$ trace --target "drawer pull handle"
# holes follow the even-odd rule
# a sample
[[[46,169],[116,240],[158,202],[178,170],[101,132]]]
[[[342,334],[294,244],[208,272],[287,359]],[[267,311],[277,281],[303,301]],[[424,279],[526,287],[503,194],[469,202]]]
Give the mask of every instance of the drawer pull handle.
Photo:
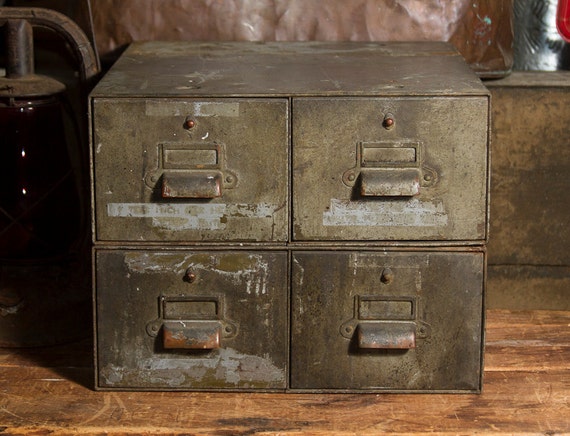
[[[373,169],[362,169],[360,173],[360,192],[362,196],[385,197],[408,197],[418,195],[420,190],[420,170],[415,168],[397,169],[383,169],[375,168]]]
[[[411,349],[416,347],[416,327],[415,323],[409,322],[359,322],[357,330],[357,335],[358,347],[361,349]]]
[[[220,348],[220,342],[222,326],[219,321],[169,321],[164,323],[162,328],[163,336],[163,345],[165,349],[186,349],[203,350]]]
[[[192,172],[186,172],[183,174],[178,174],[166,172],[162,175],[162,198],[189,198],[208,199],[220,197],[222,194],[222,173],[218,171],[196,171]]]

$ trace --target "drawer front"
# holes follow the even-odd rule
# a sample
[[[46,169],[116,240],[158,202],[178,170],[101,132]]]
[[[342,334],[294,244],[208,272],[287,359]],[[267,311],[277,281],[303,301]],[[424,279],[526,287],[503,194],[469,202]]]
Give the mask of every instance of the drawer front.
[[[287,380],[288,339],[287,280],[287,252],[262,252],[228,251],[220,252],[192,251],[96,250],[96,275],[97,389],[201,389],[216,390],[285,389]]]
[[[393,240],[484,241],[487,236],[488,100],[484,97],[409,98],[332,98],[328,99],[302,98],[293,100],[293,238],[297,240]]]
[[[288,103],[286,99],[234,99],[212,100],[140,99],[94,99],[92,108],[95,209],[95,238],[100,241],[286,241],[288,234]]]
[[[315,390],[428,391],[459,391],[478,392],[481,386],[482,358],[484,252],[327,252],[307,251],[293,253],[292,276],[291,388]]]

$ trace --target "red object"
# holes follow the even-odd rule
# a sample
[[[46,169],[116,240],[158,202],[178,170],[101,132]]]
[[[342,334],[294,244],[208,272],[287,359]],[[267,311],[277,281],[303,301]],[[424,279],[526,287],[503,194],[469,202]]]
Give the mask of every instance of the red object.
[[[558,0],[557,17],[556,23],[557,27],[559,33],[566,42],[570,42],[570,0]]]

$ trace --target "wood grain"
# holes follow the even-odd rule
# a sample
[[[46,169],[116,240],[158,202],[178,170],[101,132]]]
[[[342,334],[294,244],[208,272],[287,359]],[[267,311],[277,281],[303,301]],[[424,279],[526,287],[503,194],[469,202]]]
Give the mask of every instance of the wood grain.
[[[33,350],[0,349],[0,434],[29,435],[75,435],[80,434],[147,435],[183,434],[188,435],[316,434],[377,434],[387,432],[410,433],[496,433],[557,434],[570,432],[570,312],[531,311],[517,312],[492,310],[488,312],[484,392],[480,395],[457,394],[296,394],[141,392],[96,392],[91,389],[92,372],[89,341],[67,346]]]
[[[570,130],[567,126],[570,118],[570,90],[569,81],[562,87],[547,86],[551,76],[543,73],[543,86],[521,84],[526,74],[519,73],[519,86],[508,86],[499,81],[489,83],[492,95],[491,182],[491,219],[489,243],[489,264],[494,265],[529,265],[570,266],[570,252],[567,248],[570,241],[570,229],[567,225],[570,208],[570,193],[566,180],[570,165]]]

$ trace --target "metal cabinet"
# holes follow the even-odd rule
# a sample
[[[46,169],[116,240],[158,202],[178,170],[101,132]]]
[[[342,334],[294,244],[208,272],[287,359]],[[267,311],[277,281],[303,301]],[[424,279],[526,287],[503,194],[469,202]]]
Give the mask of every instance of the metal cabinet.
[[[95,357],[96,389],[379,392],[480,392],[482,380],[485,275],[488,220],[488,167],[489,93],[453,48],[443,43],[134,43],[100,82],[90,96],[94,266]]]

